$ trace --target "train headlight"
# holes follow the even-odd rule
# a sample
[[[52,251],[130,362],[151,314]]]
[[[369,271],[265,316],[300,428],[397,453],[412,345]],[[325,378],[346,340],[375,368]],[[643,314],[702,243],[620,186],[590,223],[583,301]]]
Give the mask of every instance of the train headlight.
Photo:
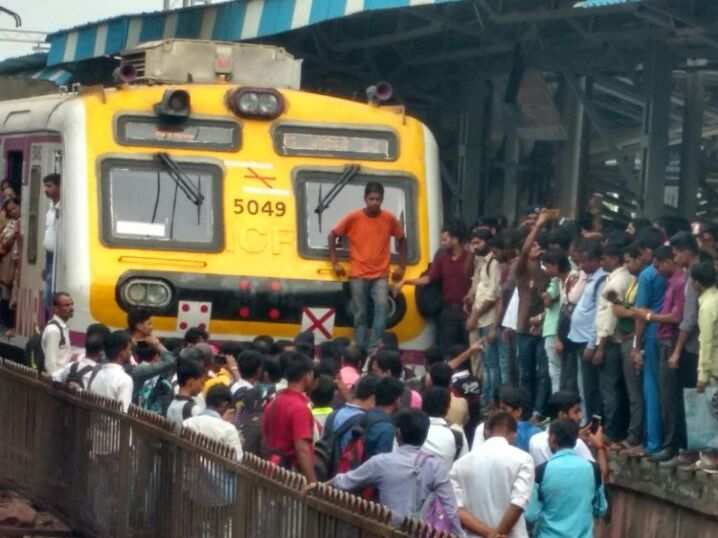
[[[242,88],[230,91],[227,95],[227,104],[234,114],[245,117],[251,117],[263,119],[273,119],[279,116],[284,110],[284,100],[281,94],[275,90],[271,89]]]
[[[168,306],[172,298],[172,291],[168,284],[160,280],[144,279],[130,279],[122,287],[121,292],[123,297],[128,304],[132,306],[140,307],[163,308]]]
[[[178,121],[185,120],[189,117],[191,110],[191,102],[189,93],[187,91],[178,89],[167,89],[164,93],[161,101],[154,106],[155,112],[161,117],[168,120],[176,120]]]

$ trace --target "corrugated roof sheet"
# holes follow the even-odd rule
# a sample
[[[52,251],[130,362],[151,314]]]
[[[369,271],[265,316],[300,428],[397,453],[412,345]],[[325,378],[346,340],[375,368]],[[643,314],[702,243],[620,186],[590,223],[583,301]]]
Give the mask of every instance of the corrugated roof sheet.
[[[51,46],[48,59],[49,66],[109,55],[115,55],[140,43],[172,38],[229,41],[247,40],[271,35],[366,11],[413,7],[459,1],[455,0],[237,0],[226,2],[180,9],[171,11],[122,16],[50,34],[47,39]]]
[[[574,7],[583,8],[591,8],[613,6],[629,3],[633,3],[642,1],[644,0],[584,0],[577,3]]]

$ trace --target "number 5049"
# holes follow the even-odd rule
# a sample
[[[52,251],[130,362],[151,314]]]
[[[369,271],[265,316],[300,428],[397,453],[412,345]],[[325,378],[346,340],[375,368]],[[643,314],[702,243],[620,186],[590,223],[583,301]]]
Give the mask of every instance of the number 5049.
[[[278,217],[283,217],[286,213],[286,204],[280,201],[276,202],[268,201],[262,202],[252,199],[238,199],[234,199],[234,213],[236,214],[263,215]]]

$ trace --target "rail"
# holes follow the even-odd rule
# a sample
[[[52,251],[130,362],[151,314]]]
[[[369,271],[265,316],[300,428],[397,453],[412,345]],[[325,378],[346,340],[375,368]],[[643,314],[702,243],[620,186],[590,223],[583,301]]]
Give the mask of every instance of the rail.
[[[390,525],[390,512],[384,507],[322,484],[305,495],[305,477],[277,467],[253,455],[246,455],[241,463],[234,461],[228,448],[188,430],[177,433],[165,419],[132,406],[126,415],[117,403],[86,392],[72,392],[49,381],[35,371],[7,360],[0,360],[0,484],[11,487],[62,518],[81,535],[122,538],[181,537],[192,538],[451,538],[447,535],[415,520],[406,519],[399,529]]]

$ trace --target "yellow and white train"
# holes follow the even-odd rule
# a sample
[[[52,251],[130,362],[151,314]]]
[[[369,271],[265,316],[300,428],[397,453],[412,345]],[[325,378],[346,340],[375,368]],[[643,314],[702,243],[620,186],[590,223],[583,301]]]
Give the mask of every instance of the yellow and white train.
[[[437,145],[427,126],[395,110],[281,87],[219,80],[211,83],[154,84],[120,84],[112,89],[90,88],[48,96],[0,102],[0,145],[7,178],[22,193],[22,253],[15,336],[8,343],[20,347],[43,321],[42,274],[45,257],[43,242],[47,204],[41,178],[54,171],[62,174],[61,205],[53,278],[54,289],[70,292],[75,302],[75,317],[69,322],[73,343],[81,344],[86,326],[95,321],[117,328],[124,327],[128,308],[142,307],[153,312],[156,331],[163,336],[181,336],[189,326],[205,325],[214,340],[247,339],[264,333],[279,338],[293,337],[304,325],[350,337],[352,324],[347,283],[335,280],[328,258],[327,235],[334,223],[348,211],[363,206],[363,188],[367,181],[380,181],[385,187],[384,207],[402,220],[408,239],[408,277],[418,277],[438,247],[441,202]],[[406,350],[425,349],[431,342],[431,328],[417,311],[413,288],[405,288],[393,303],[388,324]]]

